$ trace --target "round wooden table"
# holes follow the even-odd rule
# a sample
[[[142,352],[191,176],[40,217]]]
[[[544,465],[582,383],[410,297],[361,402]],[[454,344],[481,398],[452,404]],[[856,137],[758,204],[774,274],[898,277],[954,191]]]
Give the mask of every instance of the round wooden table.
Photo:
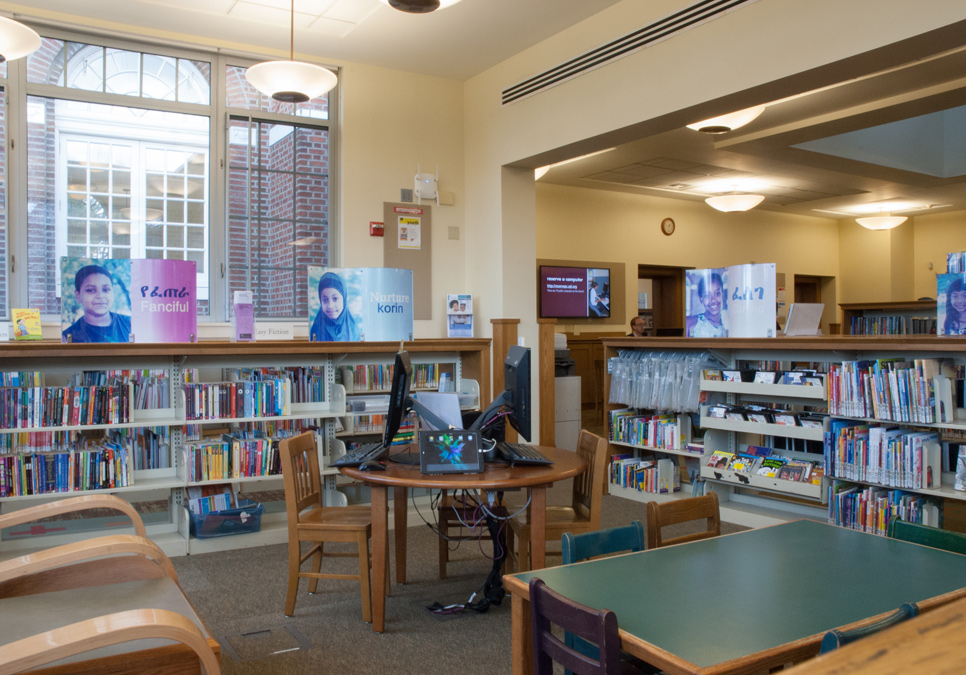
[[[532,567],[537,570],[545,566],[546,542],[546,489],[555,482],[574,477],[586,471],[586,462],[574,452],[547,446],[535,446],[554,464],[541,466],[523,465],[512,467],[502,463],[486,464],[484,473],[427,475],[421,473],[419,465],[397,463],[388,459],[385,471],[362,471],[355,467],[344,467],[339,470],[345,476],[365,483],[371,488],[372,530],[372,624],[374,632],[383,632],[385,621],[386,572],[388,563],[388,489],[394,489],[394,519],[397,571],[397,583],[404,583],[406,578],[407,508],[407,489],[414,488],[456,490],[484,490],[495,491],[523,488],[529,489],[530,497],[528,511],[531,528]]]

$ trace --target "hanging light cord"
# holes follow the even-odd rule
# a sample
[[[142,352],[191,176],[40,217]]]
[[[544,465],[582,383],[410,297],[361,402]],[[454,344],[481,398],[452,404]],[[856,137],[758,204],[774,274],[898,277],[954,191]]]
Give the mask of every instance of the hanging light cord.
[[[294,61],[294,4],[295,0],[291,0],[290,25],[290,61]]]

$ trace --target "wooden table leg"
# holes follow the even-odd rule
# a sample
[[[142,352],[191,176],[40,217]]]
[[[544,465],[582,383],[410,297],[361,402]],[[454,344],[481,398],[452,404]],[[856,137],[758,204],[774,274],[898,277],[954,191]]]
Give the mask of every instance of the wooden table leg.
[[[532,631],[529,601],[518,594],[514,593],[511,600],[512,650],[512,675],[524,675],[532,673],[533,660],[532,641]]]
[[[374,632],[384,632],[385,621],[386,574],[388,567],[388,488],[382,486],[370,485],[371,503],[372,541],[372,555],[373,561],[371,602],[372,606],[372,628]]]
[[[536,486],[531,488],[530,518],[531,528],[531,540],[530,544],[531,554],[531,569],[535,570],[544,568],[546,560],[546,486]]]
[[[407,501],[408,487],[394,487],[394,535],[395,543],[397,583],[402,584],[406,583],[406,561],[408,526],[408,505]]]

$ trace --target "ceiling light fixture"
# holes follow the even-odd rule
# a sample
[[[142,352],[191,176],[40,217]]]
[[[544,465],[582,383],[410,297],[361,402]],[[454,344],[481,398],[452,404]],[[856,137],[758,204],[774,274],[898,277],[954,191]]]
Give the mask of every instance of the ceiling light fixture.
[[[907,216],[893,216],[889,214],[884,215],[856,218],[856,222],[867,229],[874,230],[887,230],[895,228],[907,220]]]
[[[544,176],[550,169],[552,165],[548,165],[536,168],[534,171],[534,180],[538,180]]]
[[[432,12],[438,9],[444,9],[459,2],[461,0],[379,0],[384,4],[403,12],[419,14]]]
[[[709,205],[718,210],[724,212],[740,212],[747,211],[755,207],[765,199],[764,195],[754,194],[738,194],[736,185],[735,190],[732,194],[721,195],[707,198],[704,201]]]
[[[246,72],[246,78],[249,83],[262,93],[282,102],[302,103],[320,96],[336,86],[338,79],[332,71],[317,65],[294,60],[294,0],[291,1],[290,57],[289,61],[267,61],[249,67]]]
[[[713,134],[725,133],[741,127],[749,123],[758,117],[765,109],[766,105],[762,105],[750,108],[705,120],[697,123],[687,125],[688,128],[704,133]]]
[[[10,61],[24,57],[39,49],[42,43],[41,37],[34,31],[21,23],[5,17],[0,17],[0,62]]]

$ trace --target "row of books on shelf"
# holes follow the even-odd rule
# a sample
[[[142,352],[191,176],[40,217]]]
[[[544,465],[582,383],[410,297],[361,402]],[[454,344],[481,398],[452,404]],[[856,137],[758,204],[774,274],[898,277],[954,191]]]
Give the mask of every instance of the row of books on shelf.
[[[610,471],[611,484],[643,492],[654,493],[667,493],[681,490],[680,475],[673,461],[667,458],[651,459],[636,457],[631,454],[617,454],[611,456]]]
[[[796,426],[821,429],[824,423],[825,415],[752,405],[741,406],[726,404],[716,404],[708,407],[707,417],[711,418],[760,423],[776,424],[784,426]]]
[[[257,417],[285,416],[290,414],[291,381],[286,378],[272,380],[194,384],[185,384],[186,418],[191,421]]]
[[[336,419],[336,433],[356,434],[373,433],[381,433],[385,427],[386,415],[380,414],[359,414]]]
[[[825,474],[825,470],[821,461],[813,461],[789,457],[775,453],[772,447],[750,445],[737,452],[722,450],[716,450],[706,457],[706,467],[790,481],[820,485]]]
[[[121,386],[126,387],[133,384],[134,394],[133,406],[137,409],[151,409],[171,407],[171,397],[170,378],[167,371],[162,369],[145,369],[141,370],[119,369],[107,369],[82,371],[73,375],[71,384],[78,386]]]
[[[272,438],[260,432],[247,432],[233,431],[216,438],[188,441],[184,447],[187,480],[193,482],[276,475],[281,474],[281,464],[278,452],[278,438]]]
[[[608,402],[636,409],[657,410],[672,410],[684,412],[696,412],[699,408],[701,370],[708,367],[709,356],[704,354],[645,352],[638,350],[621,350],[618,355],[609,360],[608,369],[611,374]]]
[[[610,410],[609,417],[610,440],[645,447],[680,450],[687,441],[687,432],[682,433],[682,421],[679,416],[672,414],[662,414],[648,415],[632,409]]]
[[[833,420],[826,435],[825,450],[826,465],[830,476],[844,479],[875,483],[889,487],[913,489],[924,489],[940,486],[942,463],[940,436],[936,431],[860,424],[847,420]]]
[[[348,393],[371,391],[385,391],[390,389],[393,376],[394,364],[362,364],[353,366],[340,366],[339,371],[341,382]],[[410,389],[436,389],[439,385],[439,380],[442,373],[451,373],[452,364],[426,363],[416,363],[411,365],[413,370],[410,380]]]
[[[846,483],[835,482],[829,486],[828,511],[828,523],[875,534],[886,535],[889,521],[894,514],[904,521],[936,527],[942,527],[942,503],[936,499],[893,489],[873,486],[864,488]]]
[[[119,488],[133,485],[133,472],[129,467],[130,458],[129,449],[126,445],[104,440],[96,445],[89,445],[59,452],[0,455],[0,497],[23,496],[53,493]]]
[[[707,381],[748,382],[764,384],[779,384],[823,387],[825,383],[823,373],[811,369],[805,370],[791,370],[787,371],[769,370],[739,369],[732,370],[724,369],[704,369],[701,376]]]
[[[939,359],[928,358],[909,361],[901,359],[881,359],[844,362],[830,366],[828,393],[828,409],[831,414],[906,422],[935,423],[935,378],[940,375],[947,377],[942,372],[943,365]]]
[[[216,485],[192,486],[187,487],[188,507],[189,511],[194,514],[204,514],[236,508],[238,504],[238,497],[232,485]]]
[[[290,393],[293,402],[319,402],[325,400],[326,391],[325,368],[306,366],[289,366],[287,367],[259,367],[229,368],[225,374],[227,380],[239,382],[254,382],[288,380]]]
[[[936,318],[927,316],[919,317],[907,317],[900,315],[884,315],[880,316],[853,316],[850,323],[849,330],[851,335],[892,335],[915,334],[935,334],[937,330]]]
[[[0,428],[14,429],[19,428],[37,428],[59,426],[74,426],[123,423],[129,421],[130,404],[127,386],[87,386],[23,387],[0,388]]]

